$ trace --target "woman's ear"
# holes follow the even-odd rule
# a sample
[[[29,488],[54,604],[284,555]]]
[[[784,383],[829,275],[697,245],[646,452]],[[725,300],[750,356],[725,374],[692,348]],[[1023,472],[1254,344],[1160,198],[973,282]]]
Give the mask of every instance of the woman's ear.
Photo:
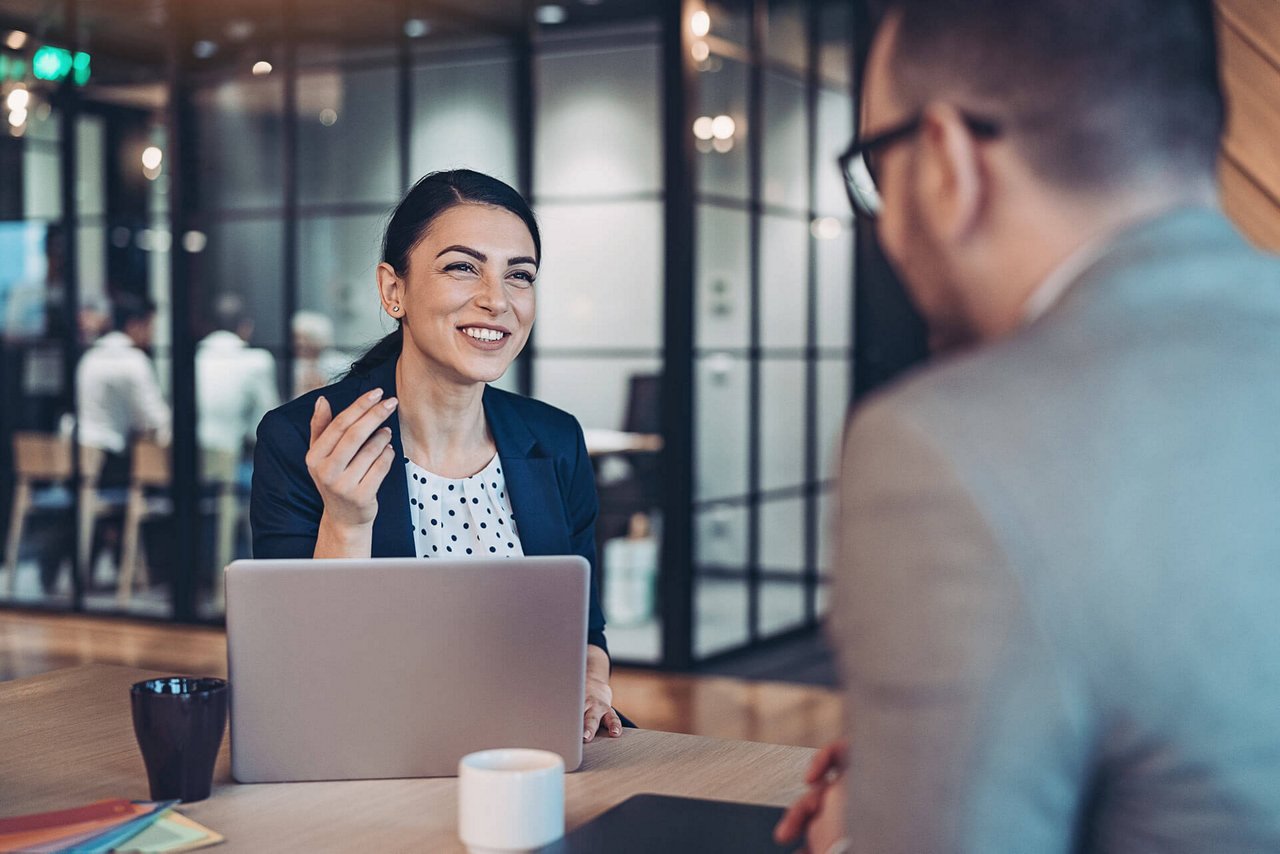
[[[405,313],[403,308],[404,286],[403,280],[387,262],[381,262],[376,269],[376,277],[381,301],[385,312],[394,319],[403,319]]]

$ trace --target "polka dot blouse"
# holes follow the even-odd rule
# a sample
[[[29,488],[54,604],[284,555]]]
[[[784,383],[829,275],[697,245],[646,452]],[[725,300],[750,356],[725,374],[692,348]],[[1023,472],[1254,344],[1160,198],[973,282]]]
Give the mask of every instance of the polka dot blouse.
[[[502,473],[500,458],[496,454],[483,470],[467,478],[450,479],[431,473],[405,458],[416,554],[424,558],[511,557],[522,556],[523,552]]]

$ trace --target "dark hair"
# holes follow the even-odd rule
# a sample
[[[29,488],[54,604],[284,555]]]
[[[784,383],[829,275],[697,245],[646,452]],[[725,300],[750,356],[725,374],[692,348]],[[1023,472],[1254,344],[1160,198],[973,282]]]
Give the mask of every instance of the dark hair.
[[[1211,0],[1015,0],[889,0],[880,9],[899,13],[899,30],[891,62],[896,90],[917,109],[933,98],[957,97],[956,106],[977,112],[991,110],[1039,176],[1056,184],[1083,189],[1100,189],[1139,175],[1147,168],[1180,170],[1196,178],[1212,174],[1225,118]]]
[[[113,299],[112,306],[112,317],[114,330],[124,331],[128,325],[136,321],[143,321],[154,315],[157,309],[156,303],[144,295],[125,292],[117,294]]]
[[[395,209],[388,223],[383,241],[382,261],[388,264],[402,277],[407,275],[410,255],[436,218],[451,208],[463,204],[480,204],[503,208],[519,217],[527,226],[535,246],[535,258],[541,260],[540,232],[532,210],[519,192],[498,179],[470,170],[460,169],[430,173],[418,180]],[[396,329],[380,340],[351,366],[351,374],[367,374],[372,368],[398,356],[403,344],[402,321],[398,319]]]
[[[237,293],[228,292],[218,295],[213,307],[213,328],[220,331],[238,332],[248,318],[244,297]]]

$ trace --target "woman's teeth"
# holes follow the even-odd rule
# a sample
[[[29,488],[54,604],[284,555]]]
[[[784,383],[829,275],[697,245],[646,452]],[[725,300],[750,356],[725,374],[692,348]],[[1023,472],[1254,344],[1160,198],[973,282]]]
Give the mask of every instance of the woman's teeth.
[[[467,327],[462,329],[464,333],[473,338],[483,341],[497,341],[504,337],[504,333],[500,331],[486,328]]]

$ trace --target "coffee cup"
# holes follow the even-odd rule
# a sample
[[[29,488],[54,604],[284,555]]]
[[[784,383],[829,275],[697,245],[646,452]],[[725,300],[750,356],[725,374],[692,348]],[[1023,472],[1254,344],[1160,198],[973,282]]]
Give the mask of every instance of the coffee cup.
[[[458,805],[459,809],[459,837],[472,854],[510,854],[534,851],[561,838],[564,833],[564,763],[561,755],[543,750],[509,748],[481,751],[464,756],[459,763]]]

